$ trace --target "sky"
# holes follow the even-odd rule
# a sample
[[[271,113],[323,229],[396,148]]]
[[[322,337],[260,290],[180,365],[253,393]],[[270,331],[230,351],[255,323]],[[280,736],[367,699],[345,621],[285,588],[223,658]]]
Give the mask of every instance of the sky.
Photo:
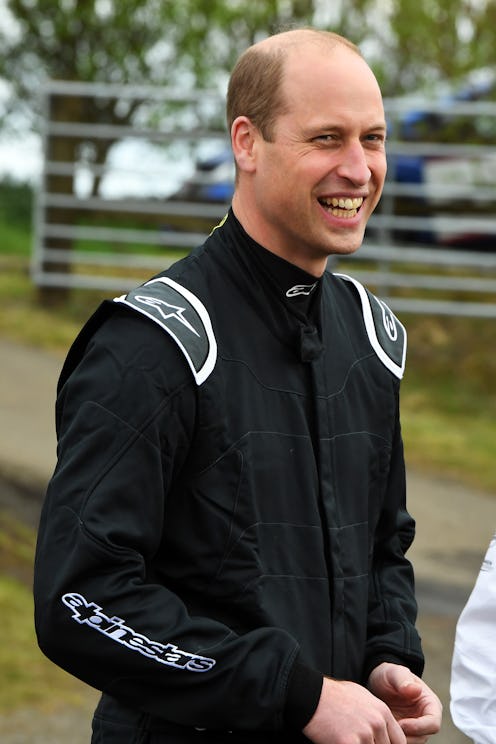
[[[20,130],[16,132],[8,132],[0,129],[0,178],[11,177],[16,180],[33,182],[40,178],[42,158],[41,138],[35,134]],[[3,110],[4,104],[8,94],[8,89],[6,84],[0,80],[0,117]]]
[[[17,135],[4,132],[0,128],[0,178],[11,177],[16,180],[34,182],[39,179],[42,164],[41,141],[39,136],[20,131]],[[0,27],[3,32],[16,28],[11,23],[5,0],[0,0]],[[0,79],[0,118],[3,110],[3,104],[8,94],[8,88],[6,83]]]

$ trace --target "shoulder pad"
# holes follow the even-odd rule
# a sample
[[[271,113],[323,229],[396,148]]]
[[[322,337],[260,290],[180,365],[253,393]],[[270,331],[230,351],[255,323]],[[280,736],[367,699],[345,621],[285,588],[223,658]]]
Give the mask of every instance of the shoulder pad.
[[[203,303],[189,290],[167,277],[159,277],[152,280],[125,295],[115,298],[115,302],[123,303],[151,319],[173,338],[183,353],[198,385],[202,384],[211,373],[215,365],[217,354],[217,345],[209,315]]]
[[[406,329],[396,317],[386,303],[379,299],[356,280],[344,274],[334,274],[334,275],[352,283],[357,290],[360,297],[365,325],[370,342],[374,350],[384,365],[396,376],[400,379],[403,377],[405,366],[407,342],[407,336]]]

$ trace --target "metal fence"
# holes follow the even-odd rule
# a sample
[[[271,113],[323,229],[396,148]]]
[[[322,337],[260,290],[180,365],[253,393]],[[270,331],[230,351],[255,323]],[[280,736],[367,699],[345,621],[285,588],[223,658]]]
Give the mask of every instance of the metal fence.
[[[45,89],[44,169],[36,201],[32,276],[37,286],[96,289],[123,292],[175,261],[178,256],[199,244],[226,212],[229,201],[206,202],[181,199],[181,185],[193,177],[208,180],[216,171],[195,174],[195,160],[203,154],[229,149],[222,123],[223,100],[220,94],[202,91],[191,95],[165,89],[78,83],[52,82]],[[423,101],[385,100],[385,106],[392,135],[388,143],[388,178],[380,206],[370,221],[363,247],[351,258],[330,261],[330,268],[351,273],[380,294],[396,311],[496,318],[496,104],[479,102],[442,104]],[[412,134],[404,131],[410,119],[423,124]],[[431,141],[437,132],[440,139],[448,133],[450,141]],[[95,108],[99,110],[99,123],[93,122]],[[74,122],[74,106],[80,115]]]

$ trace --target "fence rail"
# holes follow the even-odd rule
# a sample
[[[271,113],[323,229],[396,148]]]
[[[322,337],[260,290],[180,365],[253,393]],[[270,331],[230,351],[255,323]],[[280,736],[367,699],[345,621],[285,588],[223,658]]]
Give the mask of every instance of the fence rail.
[[[222,98],[216,93],[191,93],[159,89],[56,81],[45,86],[44,174],[36,201],[32,276],[38,286],[94,289],[124,292],[170,264],[181,254],[198,245],[227,211],[228,201],[211,203],[174,197],[183,182],[194,176],[195,160],[206,146],[210,152],[229,148],[226,136],[218,126],[222,110]],[[496,104],[483,101],[450,105],[416,100],[413,110],[430,114],[438,127],[448,120],[468,127],[475,135],[456,142],[413,141],[400,135],[402,118],[412,110],[412,103],[391,99],[384,101],[392,135],[388,144],[389,173],[380,206],[372,217],[363,246],[354,256],[329,262],[329,268],[350,273],[374,289],[397,311],[496,318]],[[77,102],[82,113],[78,122],[60,115],[64,101]],[[84,111],[106,106],[109,120],[96,123],[84,118]],[[133,106],[133,117],[118,114]],[[149,148],[142,158],[142,146]]]

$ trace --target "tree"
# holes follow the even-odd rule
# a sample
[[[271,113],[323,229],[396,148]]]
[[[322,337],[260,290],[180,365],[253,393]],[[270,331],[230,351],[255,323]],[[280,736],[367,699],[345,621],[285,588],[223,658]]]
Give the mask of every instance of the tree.
[[[11,22],[2,24],[0,31],[0,76],[11,82],[16,106],[27,101],[31,109],[36,110],[34,95],[44,79],[154,84],[159,85],[202,86],[215,80],[221,70],[229,69],[235,57],[258,36],[265,35],[286,22],[310,21],[313,14],[313,0],[252,0],[239,2],[223,0],[71,0],[4,0]]]
[[[496,4],[491,0],[399,0],[389,3],[379,0],[277,0],[58,0],[3,0],[11,23],[2,22],[0,29],[0,77],[9,81],[13,92],[11,108],[36,115],[39,111],[37,94],[44,79],[50,79],[197,87],[223,83],[234,60],[245,47],[285,24],[316,23],[344,34],[360,45],[378,73],[386,95],[396,95],[421,87],[430,81],[455,78],[471,68],[495,64],[494,30],[496,18]],[[110,111],[101,106],[94,114],[98,121],[131,121],[134,111]]]
[[[426,90],[447,81],[456,81],[472,70],[494,65],[496,61],[496,49],[494,45],[494,25],[496,21],[496,7],[493,0],[401,0],[396,3],[392,3],[386,26],[387,32],[381,34],[381,59],[377,58],[377,69],[385,95],[392,96],[411,91]]]

